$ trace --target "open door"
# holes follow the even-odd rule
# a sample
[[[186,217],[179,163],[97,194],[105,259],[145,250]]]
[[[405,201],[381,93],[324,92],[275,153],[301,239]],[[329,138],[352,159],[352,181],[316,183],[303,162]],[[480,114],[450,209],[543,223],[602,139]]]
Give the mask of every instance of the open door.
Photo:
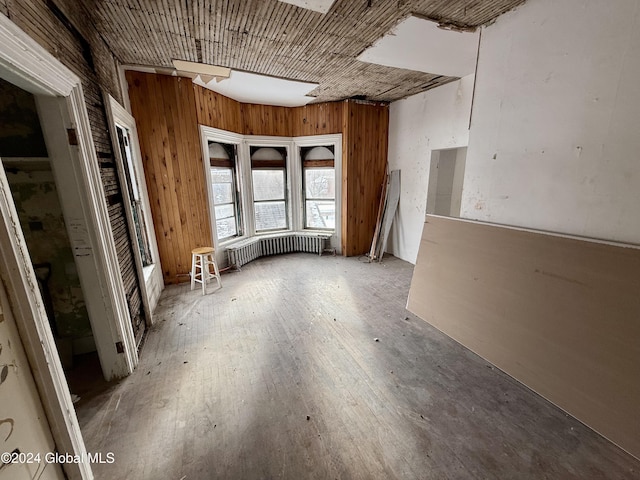
[[[18,332],[3,285],[0,282],[0,403],[2,407],[0,417],[0,450],[5,456],[9,453],[10,459],[3,457],[0,461],[0,479],[30,480],[36,478],[44,478],[65,479],[59,463],[47,462],[47,455],[55,451],[55,444],[47,423],[43,408]]]

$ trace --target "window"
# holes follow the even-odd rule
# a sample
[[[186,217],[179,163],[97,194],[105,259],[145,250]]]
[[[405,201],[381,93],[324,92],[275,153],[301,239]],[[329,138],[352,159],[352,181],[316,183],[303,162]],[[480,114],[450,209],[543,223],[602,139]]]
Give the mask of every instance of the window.
[[[304,227],[308,229],[319,229],[334,230],[336,220],[334,146],[318,146],[316,147],[302,147],[300,151],[302,160],[304,209]]]
[[[341,233],[342,135],[324,135],[297,137],[246,136],[209,127],[201,126],[204,167],[208,173],[207,179],[211,218],[211,228],[215,246],[222,252],[240,238],[279,232],[311,230],[331,233],[330,243],[340,251]]]
[[[153,263],[147,226],[138,182],[139,174],[136,170],[133,159],[129,129],[117,124],[115,125],[125,171],[125,179],[129,193],[131,217],[142,264],[144,266],[148,266]]]
[[[287,153],[285,147],[255,147],[250,148],[255,226],[255,231],[260,232],[276,230],[288,229],[287,200],[286,163]]]
[[[216,226],[216,234],[219,241],[242,235],[241,211],[239,201],[239,189],[236,156],[236,146],[232,145],[213,142],[209,142],[210,171],[213,190],[213,198]]]

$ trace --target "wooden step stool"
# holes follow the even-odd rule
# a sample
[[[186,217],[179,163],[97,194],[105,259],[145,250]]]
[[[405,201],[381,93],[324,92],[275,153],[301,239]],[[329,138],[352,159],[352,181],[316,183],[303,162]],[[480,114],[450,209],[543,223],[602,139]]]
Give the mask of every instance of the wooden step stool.
[[[205,295],[207,282],[214,278],[215,278],[220,288],[222,287],[221,283],[220,274],[214,254],[214,248],[210,247],[200,247],[192,250],[191,288],[192,291],[195,286],[196,282],[202,284],[202,294]],[[212,274],[209,268],[212,264],[214,269],[214,274]]]

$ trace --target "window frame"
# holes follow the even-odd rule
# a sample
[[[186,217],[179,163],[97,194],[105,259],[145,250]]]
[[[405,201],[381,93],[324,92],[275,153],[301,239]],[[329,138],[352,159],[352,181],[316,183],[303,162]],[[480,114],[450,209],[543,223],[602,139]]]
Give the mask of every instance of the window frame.
[[[294,150],[296,155],[295,162],[297,171],[293,173],[298,181],[295,187],[300,194],[295,196],[299,198],[300,204],[294,206],[297,213],[295,226],[296,230],[315,232],[333,232],[330,242],[332,247],[335,248],[337,253],[341,253],[342,247],[341,243],[342,239],[342,134],[329,134],[325,135],[318,135],[295,137],[293,139]],[[304,183],[303,178],[304,172],[301,151],[302,147],[316,147],[318,146],[333,146],[334,160],[335,190],[335,197],[334,197],[336,216],[334,229],[322,229],[311,227],[306,229],[305,222]]]
[[[244,214],[241,203],[241,194],[238,155],[238,146],[234,144],[219,142],[214,142],[209,139],[208,143],[215,143],[232,146],[233,150],[232,158],[226,159],[209,157],[209,180],[213,189],[213,183],[212,172],[214,168],[226,168],[231,170],[232,201],[219,204],[215,203],[215,191],[213,191],[211,201],[215,223],[213,227],[217,240],[221,243],[225,243],[236,239],[243,236],[244,232],[244,225],[243,218]],[[234,209],[234,213],[233,217],[235,220],[236,230],[236,234],[228,237],[220,238],[218,234],[217,222],[216,207],[226,205],[233,205]]]
[[[216,261],[221,265],[226,264],[226,259],[225,246],[246,238],[251,234],[247,220],[248,213],[245,195],[246,183],[243,161],[243,144],[244,136],[239,134],[201,125],[200,124],[201,146],[203,170],[207,194],[207,207],[209,211],[210,227],[210,231],[213,244],[215,251]],[[226,238],[222,240],[218,239],[216,224],[215,208],[213,186],[211,179],[211,168],[209,156],[209,142],[235,145],[237,160],[236,158],[237,180],[239,195],[238,200],[240,209],[242,213],[241,218],[242,235]]]
[[[335,149],[332,144],[322,145],[299,147],[301,166],[301,182],[302,208],[303,220],[302,225],[304,230],[310,230],[327,231],[329,232],[334,231],[337,217],[337,211],[334,216],[334,228],[326,227],[327,228],[308,226],[307,207],[307,202],[312,201],[325,201],[332,200],[334,205],[334,209],[336,209],[336,184],[338,179],[335,176]],[[327,198],[311,198],[307,197],[307,184],[306,175],[307,169],[320,170],[332,170],[334,178],[334,195],[331,199]],[[307,148],[309,152],[316,147],[325,147],[334,149],[333,155],[334,159],[327,159],[307,160],[303,157],[302,150]]]
[[[248,143],[252,194],[251,196],[253,209],[253,232],[256,235],[288,231],[292,230],[292,224],[290,204],[289,173],[288,168],[290,164],[289,157],[290,150],[288,145],[272,144],[265,145],[253,143]],[[284,176],[283,181],[283,199],[256,200],[253,181],[253,174],[254,170],[263,171],[282,171]],[[281,202],[284,201],[285,211],[285,227],[281,228],[265,229],[258,230],[256,223],[256,204],[272,202]],[[252,157],[252,148],[258,150],[261,148],[272,148],[285,150],[284,160],[254,160]]]
[[[220,265],[226,265],[227,261],[225,247],[254,236],[271,235],[286,231],[333,232],[329,244],[340,254],[342,249],[342,134],[334,134],[296,137],[245,135],[200,125],[201,140],[203,156],[203,167],[209,196],[208,205],[211,224],[211,234],[216,252],[216,258]],[[287,230],[269,230],[255,232],[255,214],[253,208],[253,192],[250,151],[250,146],[261,147],[284,147],[287,153],[285,177],[286,191],[286,210],[288,226]],[[303,181],[302,177],[303,173],[300,147],[328,146],[332,145],[334,149],[335,199],[336,216],[334,230],[311,228],[305,228],[304,217]],[[216,229],[212,187],[210,180],[208,148],[209,141],[236,145],[240,205],[242,209],[242,219],[243,235],[218,241]]]

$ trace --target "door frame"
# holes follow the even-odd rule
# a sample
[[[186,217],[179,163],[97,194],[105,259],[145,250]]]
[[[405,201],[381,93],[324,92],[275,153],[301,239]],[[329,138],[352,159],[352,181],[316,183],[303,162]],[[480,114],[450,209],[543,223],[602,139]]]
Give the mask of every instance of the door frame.
[[[80,79],[4,15],[0,15],[0,76],[36,96],[39,110],[46,110],[45,117],[57,116],[65,135],[57,141],[55,147],[73,173],[70,179],[81,201],[72,225],[67,224],[76,261],[82,256],[86,268],[91,267],[99,288],[89,294],[100,298],[100,305],[93,305],[100,317],[90,319],[103,370],[107,379],[125,376],[132,372],[138,361],[123,284],[121,278],[91,131]],[[19,331],[58,451],[86,457],[86,450],[62,367],[44,307],[4,170],[0,168],[0,278],[4,284]],[[91,465],[81,462],[63,464],[69,478],[92,478]],[[66,141],[75,135],[77,141]],[[124,353],[117,353],[121,346]]]

